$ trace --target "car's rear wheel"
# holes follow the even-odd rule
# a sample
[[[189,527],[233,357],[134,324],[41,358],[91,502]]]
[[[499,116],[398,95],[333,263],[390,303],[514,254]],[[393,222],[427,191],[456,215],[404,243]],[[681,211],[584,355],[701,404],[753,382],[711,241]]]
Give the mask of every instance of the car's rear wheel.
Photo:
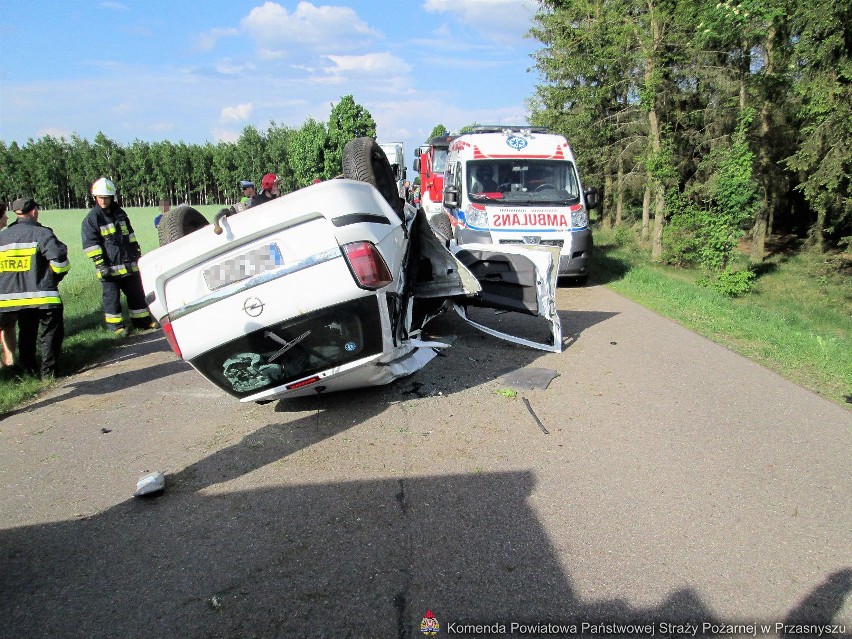
[[[195,209],[187,205],[181,205],[164,214],[157,228],[158,234],[159,245],[162,246],[181,238],[208,225],[209,221],[199,212]]]
[[[442,241],[449,242],[453,235],[452,226],[448,217],[445,213],[440,213],[433,216],[430,221],[430,225],[435,233]]]
[[[374,139],[367,137],[359,137],[349,141],[344,147],[342,155],[342,162],[343,174],[345,178],[366,182],[374,186],[402,219],[404,202],[400,196],[392,169],[385,153]]]

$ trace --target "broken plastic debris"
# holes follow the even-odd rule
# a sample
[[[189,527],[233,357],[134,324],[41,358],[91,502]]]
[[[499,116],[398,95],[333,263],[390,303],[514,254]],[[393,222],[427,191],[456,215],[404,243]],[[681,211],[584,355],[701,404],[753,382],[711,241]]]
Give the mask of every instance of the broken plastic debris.
[[[553,379],[558,376],[557,371],[543,368],[525,368],[510,373],[503,376],[503,382],[516,389],[528,389],[526,390],[538,389],[545,390]]]
[[[142,476],[137,482],[134,496],[139,497],[139,496],[148,495],[164,490],[165,486],[165,476],[163,472],[158,471]]]

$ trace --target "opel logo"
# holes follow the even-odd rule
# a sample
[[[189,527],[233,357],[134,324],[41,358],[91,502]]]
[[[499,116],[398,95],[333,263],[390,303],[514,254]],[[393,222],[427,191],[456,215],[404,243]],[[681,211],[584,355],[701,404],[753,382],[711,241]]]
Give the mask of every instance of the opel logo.
[[[255,297],[250,297],[245,300],[243,307],[244,312],[251,317],[257,317],[264,311],[264,303],[259,299]]]

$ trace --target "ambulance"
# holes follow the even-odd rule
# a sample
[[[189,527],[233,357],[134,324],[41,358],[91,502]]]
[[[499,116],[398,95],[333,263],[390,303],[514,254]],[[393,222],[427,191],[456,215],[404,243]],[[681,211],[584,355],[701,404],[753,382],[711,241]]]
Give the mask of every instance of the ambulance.
[[[558,275],[584,283],[588,276],[593,242],[588,212],[599,204],[597,189],[583,190],[573,153],[566,138],[539,127],[477,126],[470,132],[455,138],[450,145],[444,182],[443,203],[446,218],[434,226],[437,234],[456,244],[488,243],[498,245],[536,245],[559,248]]]

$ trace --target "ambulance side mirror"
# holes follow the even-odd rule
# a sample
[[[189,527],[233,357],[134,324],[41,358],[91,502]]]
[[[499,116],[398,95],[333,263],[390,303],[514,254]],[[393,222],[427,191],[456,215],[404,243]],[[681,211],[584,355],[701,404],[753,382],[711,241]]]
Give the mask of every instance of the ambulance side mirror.
[[[414,159],[413,166],[413,170],[417,173],[421,172],[420,171],[420,159],[419,157]]]
[[[459,190],[451,185],[443,191],[443,207],[450,209],[454,209],[459,208],[460,204]]]
[[[590,187],[585,190],[586,208],[589,210],[595,209],[599,206],[600,202],[600,198],[598,190],[594,187]]]

